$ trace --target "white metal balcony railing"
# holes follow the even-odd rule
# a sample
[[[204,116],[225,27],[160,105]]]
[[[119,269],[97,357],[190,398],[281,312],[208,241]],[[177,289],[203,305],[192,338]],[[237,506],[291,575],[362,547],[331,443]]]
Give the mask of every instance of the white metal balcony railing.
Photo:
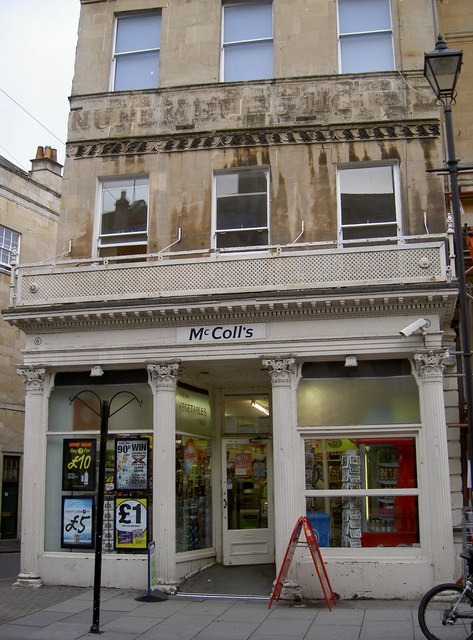
[[[438,235],[409,238],[410,243],[343,248],[272,247],[263,251],[240,253],[209,252],[196,254],[192,252],[135,256],[133,261],[116,258],[88,260],[62,260],[53,264],[18,265],[12,272],[10,307],[36,307],[107,301],[166,299],[174,297],[195,297],[210,294],[235,294],[299,290],[321,290],[333,288],[420,283],[448,282],[454,269],[447,256],[447,236]]]

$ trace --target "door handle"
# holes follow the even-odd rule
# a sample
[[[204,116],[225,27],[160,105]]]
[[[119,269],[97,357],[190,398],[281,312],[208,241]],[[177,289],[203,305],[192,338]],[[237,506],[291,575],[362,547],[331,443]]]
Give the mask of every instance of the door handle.
[[[226,509],[227,507],[227,500],[225,497],[223,500],[223,508]]]

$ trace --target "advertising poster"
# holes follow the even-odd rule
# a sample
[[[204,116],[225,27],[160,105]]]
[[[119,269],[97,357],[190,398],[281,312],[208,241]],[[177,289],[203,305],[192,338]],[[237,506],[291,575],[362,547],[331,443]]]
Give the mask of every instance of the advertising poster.
[[[115,441],[115,487],[117,491],[148,490],[149,468],[149,442],[148,438],[119,438],[117,437]]]
[[[61,548],[86,548],[90,549],[94,547],[94,517],[95,497],[78,496],[76,497],[62,496],[62,525]]]
[[[95,491],[96,449],[96,439],[82,439],[64,439],[63,444],[63,468],[62,491]]]
[[[115,548],[131,548],[135,549],[142,548],[147,548],[147,498],[117,498],[115,501]]]
[[[252,453],[236,453],[235,456],[235,476],[242,477],[252,477]]]

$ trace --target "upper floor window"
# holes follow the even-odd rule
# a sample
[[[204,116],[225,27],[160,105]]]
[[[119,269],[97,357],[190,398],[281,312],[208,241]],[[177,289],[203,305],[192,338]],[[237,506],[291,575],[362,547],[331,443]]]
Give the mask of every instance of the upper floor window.
[[[114,78],[113,87],[114,91],[158,88],[158,76],[160,51],[161,13],[140,13],[142,14],[129,15],[117,18],[116,25],[116,34],[113,61],[114,66],[113,73]]]
[[[375,71],[386,71],[394,69],[394,60],[390,4],[390,0],[338,0],[340,63],[342,73],[357,73]]]
[[[7,228],[0,226],[0,268],[10,270],[11,266],[12,258],[13,253],[18,254],[19,250],[20,234]]]
[[[100,227],[98,240],[99,252],[101,256],[126,255],[146,252],[147,242],[148,208],[148,178],[142,177],[131,177],[111,180],[105,180],[101,183],[100,204]]]
[[[235,81],[260,79],[273,77],[273,41],[272,0],[260,0],[258,1],[224,5],[223,10],[222,65],[222,81]]]
[[[395,238],[401,234],[398,177],[398,166],[377,166],[346,168],[339,169],[338,174],[340,221],[340,242],[372,238]]]
[[[247,169],[239,171],[217,174],[215,178],[215,235],[217,248],[247,247],[267,245],[269,233],[268,222],[269,216],[268,173],[266,169]]]

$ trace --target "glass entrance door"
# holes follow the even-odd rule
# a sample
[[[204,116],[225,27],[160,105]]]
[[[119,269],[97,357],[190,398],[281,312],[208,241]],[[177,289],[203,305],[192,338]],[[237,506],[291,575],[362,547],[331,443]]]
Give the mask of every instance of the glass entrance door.
[[[269,441],[257,441],[228,439],[223,441],[223,554],[223,563],[227,565],[262,564],[274,562],[274,529],[273,520],[271,447]]]

